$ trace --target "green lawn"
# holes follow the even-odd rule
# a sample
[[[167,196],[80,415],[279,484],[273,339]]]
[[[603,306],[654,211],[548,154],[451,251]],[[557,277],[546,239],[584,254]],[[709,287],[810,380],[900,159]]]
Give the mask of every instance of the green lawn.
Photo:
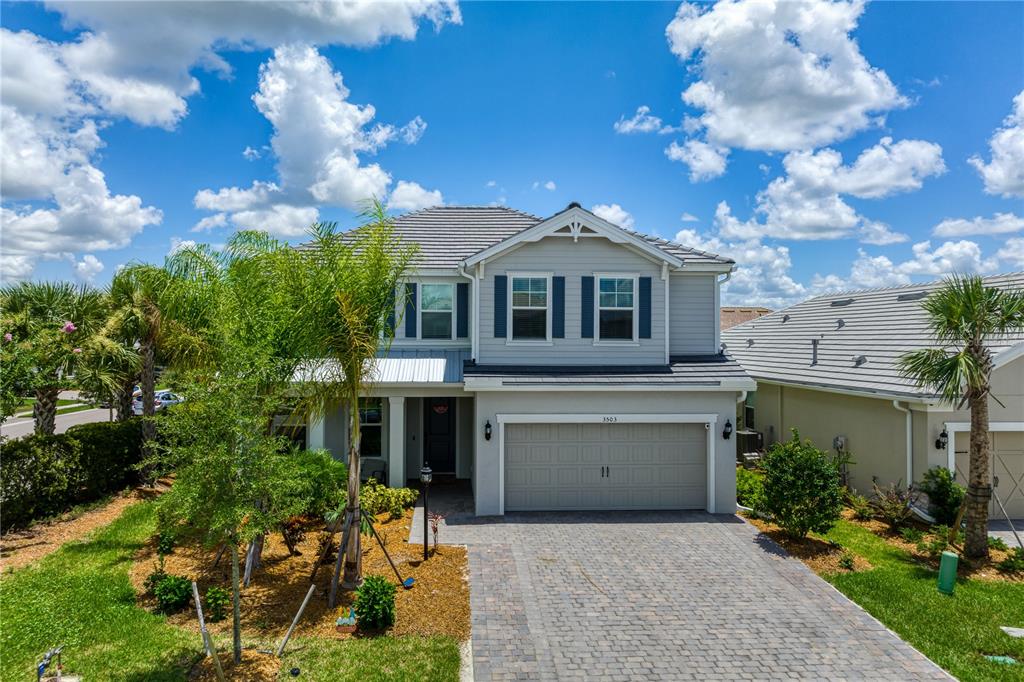
[[[147,501],[129,507],[121,517],[85,542],[69,544],[34,565],[0,578],[0,680],[33,679],[33,664],[46,649],[63,643],[66,671],[90,680],[184,680],[190,666],[202,655],[197,636],[167,624],[164,618],[137,608],[127,572],[131,556],[155,530],[156,522],[153,504]],[[293,667],[301,668],[303,680],[457,680],[459,663],[458,643],[446,638],[386,638],[343,641],[296,638],[291,642],[282,667],[282,679],[292,679],[286,672]],[[245,644],[265,646],[267,642],[249,642]],[[227,637],[219,645],[230,646]]]
[[[1008,666],[987,661],[983,656],[987,654],[1009,655],[1024,662],[1024,640],[1011,638],[999,630],[999,626],[1024,627],[1024,584],[959,579],[952,597],[939,593],[936,588],[937,572],[915,562],[908,553],[887,543],[866,529],[846,521],[841,521],[826,537],[839,543],[851,551],[866,558],[875,567],[867,571],[822,576],[838,589],[931,659],[961,680],[1024,680],[1024,665]]]

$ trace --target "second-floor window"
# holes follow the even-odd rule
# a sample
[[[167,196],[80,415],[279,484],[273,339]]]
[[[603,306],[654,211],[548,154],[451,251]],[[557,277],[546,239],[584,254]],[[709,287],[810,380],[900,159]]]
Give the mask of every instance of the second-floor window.
[[[548,340],[548,279],[544,277],[520,277],[512,276],[511,306],[512,318],[512,340]]]
[[[451,339],[453,328],[453,312],[454,284],[421,284],[421,339]]]
[[[599,329],[599,340],[634,340],[634,301],[634,278],[606,277],[600,277],[598,287]]]

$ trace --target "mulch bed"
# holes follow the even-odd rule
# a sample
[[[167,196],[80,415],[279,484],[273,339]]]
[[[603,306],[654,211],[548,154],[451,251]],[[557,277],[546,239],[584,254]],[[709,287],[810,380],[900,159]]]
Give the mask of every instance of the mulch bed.
[[[756,527],[765,535],[782,547],[791,555],[799,559],[809,566],[816,573],[831,573],[850,572],[840,566],[840,559],[848,551],[836,544],[810,536],[800,539],[792,538],[775,525],[762,519],[746,516],[747,521]],[[873,567],[866,559],[850,552],[854,562],[853,571],[869,570]]]
[[[170,479],[160,479],[153,487],[141,486],[118,494],[101,506],[79,514],[69,514],[50,521],[37,523],[26,529],[9,531],[0,538],[0,572],[5,574],[43,558],[67,543],[83,539],[93,531],[116,520],[127,507],[139,501],[154,497],[169,489]]]
[[[839,559],[847,550],[830,542],[813,537],[796,540],[790,538],[773,523],[744,514],[744,518],[791,554],[805,563],[817,573],[833,573],[850,572],[839,565]],[[911,554],[915,561],[934,570],[938,570],[939,561],[918,550],[916,543],[907,542],[898,532],[893,532],[885,522],[875,519],[864,521],[854,518],[852,509],[843,509],[842,519],[868,530],[888,543]],[[958,577],[991,581],[1014,582],[1024,582],[1024,574],[1000,572],[995,566],[1009,555],[1009,551],[990,548],[989,560],[975,561],[961,557],[958,567]],[[851,552],[854,557],[854,571],[869,570],[872,566],[867,560]],[[906,524],[928,534],[930,527],[916,519]],[[951,547],[959,554],[963,547]]]
[[[236,665],[231,651],[219,652],[218,656],[226,679],[236,682],[264,682],[277,679],[281,665],[281,659],[271,654],[261,652],[251,649],[242,649],[241,664]],[[218,679],[211,658],[206,656],[192,668],[188,679],[192,682],[214,682]]]
[[[409,590],[398,588],[396,596],[396,623],[384,635],[446,635],[464,642],[470,635],[469,589],[466,548],[442,544],[426,563],[422,561],[422,545],[411,545],[406,542],[411,526],[412,510],[407,510],[401,519],[391,520],[383,513],[375,524],[403,578],[414,577],[415,585]],[[297,546],[302,555],[291,556],[279,532],[266,537],[261,566],[254,573],[250,585],[241,589],[241,616],[243,632],[250,637],[282,639],[309,588],[309,576],[317,556],[317,546],[325,526],[322,520],[309,519],[303,522],[304,538]],[[321,566],[316,579],[317,588],[293,636],[314,636],[340,638],[366,636],[370,633],[340,634],[335,631],[337,617],[347,616],[356,594],[339,590],[336,609],[328,609],[327,600],[335,555],[332,551],[331,562]],[[210,615],[205,603],[205,590],[213,584],[230,590],[230,557],[226,554],[215,568],[216,548],[205,548],[195,542],[176,547],[165,560],[165,571],[197,581],[204,603],[204,614]],[[142,607],[155,610],[155,600],[144,592],[144,581],[157,567],[154,537],[138,554],[129,575]],[[396,579],[380,547],[372,537],[362,536],[362,566],[364,575],[380,575],[395,583]],[[191,608],[168,618],[169,622],[199,632],[195,610]],[[231,633],[230,611],[223,621],[207,624],[213,633]],[[240,570],[244,570],[244,553],[239,553]]]

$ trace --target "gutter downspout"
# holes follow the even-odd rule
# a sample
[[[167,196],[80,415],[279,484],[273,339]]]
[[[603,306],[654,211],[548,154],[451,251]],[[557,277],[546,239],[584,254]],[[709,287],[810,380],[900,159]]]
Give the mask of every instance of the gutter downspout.
[[[715,303],[715,353],[721,353],[721,286],[729,281],[732,276],[732,270],[724,274],[726,275],[721,279],[716,278]]]
[[[912,458],[913,454],[912,419],[912,413],[910,409],[902,407],[899,403],[899,400],[893,400],[892,403],[894,408],[906,414],[906,484],[908,487],[913,485],[913,463]]]
[[[465,273],[464,264],[460,263],[458,270],[459,275],[468,279],[472,282],[471,310],[470,314],[471,324],[470,338],[471,342],[471,358],[475,363],[478,353],[478,305],[479,289],[477,276]]]

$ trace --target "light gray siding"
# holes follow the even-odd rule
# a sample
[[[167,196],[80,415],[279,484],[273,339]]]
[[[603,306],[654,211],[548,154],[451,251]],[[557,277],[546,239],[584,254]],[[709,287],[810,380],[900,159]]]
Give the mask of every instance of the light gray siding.
[[[670,351],[671,355],[712,354],[719,352],[715,342],[718,313],[715,294],[717,274],[672,274],[670,278],[669,304],[670,330]]]
[[[481,284],[479,363],[484,364],[529,364],[545,365],[571,364],[590,365],[665,364],[664,283],[661,279],[660,265],[624,247],[601,238],[585,238],[575,242],[568,238],[550,237],[541,241],[523,246],[486,264],[485,276]],[[511,343],[511,328],[508,338],[494,338],[493,278],[510,272],[541,272],[565,277],[565,339],[552,339],[551,345],[528,345]],[[581,336],[581,277],[596,273],[631,273],[652,278],[652,323],[650,339],[639,339],[635,345],[605,345]]]

